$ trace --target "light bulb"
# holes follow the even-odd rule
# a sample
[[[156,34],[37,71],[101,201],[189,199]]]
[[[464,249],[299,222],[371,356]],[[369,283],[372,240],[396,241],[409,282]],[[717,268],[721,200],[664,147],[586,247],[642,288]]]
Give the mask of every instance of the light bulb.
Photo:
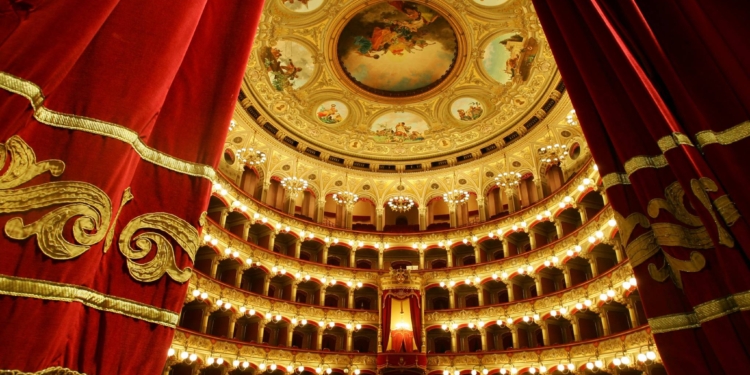
[[[631,277],[629,281],[632,286],[637,286],[636,278],[635,277]]]
[[[189,355],[189,353],[187,352],[181,352],[180,354],[180,358],[183,360],[187,359]]]
[[[594,363],[597,368],[602,368],[603,366],[603,362],[600,360],[596,360]]]
[[[587,298],[584,302],[584,306],[585,304],[588,308],[589,307],[592,305],[592,301],[588,299]]]
[[[252,308],[251,307],[248,311],[248,314],[252,316],[255,315],[256,311]]]
[[[552,317],[556,317],[558,313],[556,310],[552,310],[551,309],[550,314]]]
[[[486,368],[485,367],[482,371],[483,375],[487,375],[489,372],[490,371]]]
[[[209,365],[213,365],[215,363],[215,359],[213,357],[209,357],[208,359],[207,357],[206,363]]]
[[[531,366],[528,370],[529,373],[531,374],[535,374],[536,372],[536,368],[532,367]]]
[[[570,364],[567,364],[567,367],[569,371],[573,371],[575,368],[575,367],[572,363],[568,363]]]
[[[616,294],[614,290],[610,289],[606,292],[606,293],[608,297],[613,298],[615,295]]]
[[[302,319],[300,322],[301,327],[302,326],[305,326],[307,324],[307,320],[306,319]]]
[[[637,356],[638,361],[643,362],[645,362],[647,359],[646,355],[642,353],[639,353]]]
[[[171,348],[169,348],[167,353],[168,355],[168,357],[170,357],[174,356],[175,352],[175,349]]]
[[[590,370],[592,370],[594,368],[594,364],[590,362],[586,363],[586,368]]]
[[[224,361],[223,358],[218,358],[216,361],[216,362],[218,365],[222,365]]]
[[[240,361],[236,359],[232,362],[232,366],[235,368],[239,367],[240,363]]]
[[[282,316],[280,315],[276,315],[275,317],[275,321],[277,322],[281,320],[282,318]]]
[[[620,366],[621,364],[621,362],[619,358],[614,358],[612,362],[613,362],[614,366]]]
[[[562,364],[558,364],[557,366],[557,370],[561,372],[565,370],[565,366]]]
[[[630,358],[626,356],[622,356],[624,357],[621,357],[621,362],[626,365],[629,365],[631,362]]]
[[[328,323],[328,325],[331,329],[332,328],[335,326],[335,322],[332,321]]]
[[[623,287],[625,290],[629,290],[631,288],[631,284],[627,281],[623,282]]]
[[[559,310],[561,315],[562,315],[566,314],[568,310],[566,309],[568,308],[562,307],[561,306],[560,310]]]
[[[472,369],[471,371],[471,375],[477,375],[477,373],[476,369]]]
[[[440,327],[445,331],[449,330],[448,329],[448,325],[447,324],[444,324]]]
[[[503,368],[504,369],[500,369],[499,373],[503,375],[507,374],[507,370]]]
[[[332,370],[333,369],[330,368],[326,369],[326,373],[329,374],[333,373],[332,372]]]
[[[656,357],[656,353],[652,351],[648,351],[646,354],[647,359],[652,360],[654,360]]]
[[[542,365],[539,370],[541,374],[547,373],[547,369],[546,366]]]
[[[270,370],[273,371],[275,371],[277,369],[277,365],[274,363],[273,362],[270,366]]]
[[[583,308],[583,304],[581,303],[576,303],[575,307],[576,307],[577,310],[582,310]]]
[[[193,353],[194,354],[190,354],[189,359],[189,361],[194,362],[196,361],[198,357],[197,354]]]

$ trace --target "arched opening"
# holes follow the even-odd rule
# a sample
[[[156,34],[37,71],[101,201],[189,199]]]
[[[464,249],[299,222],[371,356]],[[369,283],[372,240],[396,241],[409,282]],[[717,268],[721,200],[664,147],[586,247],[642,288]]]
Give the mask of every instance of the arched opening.
[[[485,327],[485,331],[488,351],[499,350],[505,350],[512,347],[512,336],[510,331],[507,327],[503,325],[499,326],[496,324],[487,324]],[[510,338],[510,340],[507,344],[503,339],[507,334]]]
[[[518,189],[520,202],[520,207],[523,208],[528,207],[539,201],[542,197],[539,197],[537,187],[535,183],[533,174],[529,173],[523,176],[519,183]]]
[[[348,288],[338,283],[336,285],[330,286],[325,289],[325,296],[324,305],[329,307],[348,308],[348,295],[349,293]]]
[[[313,262],[326,263],[327,259],[322,259],[324,245],[316,240],[305,239],[300,246],[300,259],[308,260]]]
[[[529,235],[525,232],[521,231],[517,231],[510,234],[506,237],[506,242],[508,246],[508,256],[512,256],[514,255],[521,254],[530,250],[530,239]]]
[[[454,295],[456,299],[455,304],[456,308],[466,308],[475,307],[479,306],[479,295],[478,297],[479,290],[476,286],[472,285],[461,284],[454,287]]]
[[[438,269],[447,267],[447,252],[445,248],[431,248],[424,251],[425,268]]]
[[[242,270],[241,269],[242,264],[239,260],[232,258],[228,258],[230,259],[225,259],[219,262],[216,273],[216,279],[224,283],[233,286],[238,287],[240,286],[241,274]]]
[[[507,286],[504,282],[499,281],[495,280],[490,280],[483,284],[482,285],[482,291],[484,294],[484,299],[485,305],[490,304],[498,304],[505,303],[509,302],[509,298]]]
[[[427,346],[428,354],[433,353],[442,354],[447,353],[451,353],[451,336],[450,332],[445,331],[441,329],[433,329],[426,332],[427,340]]]
[[[234,339],[245,342],[254,343],[258,341],[259,328],[259,324],[262,319],[258,316],[249,316],[245,315],[236,320],[235,326]]]
[[[346,209],[343,205],[339,205],[336,201],[333,200],[332,194],[325,196],[325,202],[323,216],[323,223],[326,225],[339,228],[345,228],[346,222],[345,224]]]
[[[581,227],[582,223],[581,216],[580,212],[576,208],[569,207],[560,213],[555,219],[556,222],[560,222],[562,228],[563,236],[567,236],[577,229]]]
[[[558,190],[565,182],[563,173],[561,168],[557,165],[550,165],[545,172],[545,178],[547,185],[548,191],[545,191],[545,196],[547,196]]]
[[[577,207],[585,209],[586,215],[589,220],[594,217],[604,208],[604,201],[601,193],[591,190],[577,203]]]
[[[404,212],[397,212],[392,209],[386,204],[384,214],[384,222],[383,231],[394,233],[410,233],[419,231],[419,216],[418,207],[415,205],[410,209]]]
[[[284,206],[285,200],[285,191],[280,182],[282,180],[276,176],[272,176],[271,178],[269,187],[266,194],[266,199],[265,203],[270,207],[283,212],[287,212]]]
[[[349,264],[350,256],[351,249],[347,247],[340,244],[330,245],[328,252],[328,257],[325,264],[336,266],[341,266],[349,267],[353,266]]]
[[[630,314],[626,306],[617,302],[609,301],[607,303],[600,307],[600,311],[603,311],[602,319],[607,319],[607,325],[610,331],[603,334],[615,334],[626,331],[637,326],[631,320]]]
[[[594,274],[598,275],[606,272],[615,267],[618,263],[616,251],[612,245],[601,243],[593,248],[590,253],[590,259],[596,269]]]
[[[541,247],[553,242],[558,239],[557,230],[554,224],[548,221],[542,221],[531,227],[529,235],[534,237],[535,244],[535,248]]]
[[[515,275],[510,281],[510,286],[512,286],[512,291],[511,293],[512,297],[511,302],[529,298],[537,297],[536,285],[534,279],[527,275]]]
[[[573,324],[568,319],[561,317],[559,314],[555,317],[551,317],[546,320],[549,339],[549,345],[557,345],[570,343],[575,341]]]
[[[604,335],[600,316],[593,312],[587,310],[585,311],[576,311],[575,316],[578,322],[578,327],[580,334],[580,341],[595,339]]]
[[[208,306],[206,302],[200,301],[193,301],[183,306],[180,316],[178,326],[191,331],[200,332],[202,328],[201,326],[203,317],[207,310]]]
[[[450,229],[450,214],[448,206],[442,199],[442,197],[436,197],[427,202],[427,230],[435,230]]]
[[[360,198],[354,205],[352,209],[352,229],[362,231],[376,231],[376,218],[377,218],[375,205],[372,201],[366,198]]]
[[[473,329],[466,327],[458,329],[456,333],[459,347],[457,351],[466,353],[473,352],[477,352],[482,350],[481,340],[481,336],[479,331],[476,326]]]
[[[480,257],[482,262],[489,260],[496,260],[504,258],[504,254],[502,242],[500,239],[494,238],[486,239],[477,245],[480,247]]]
[[[315,222],[317,218],[317,199],[315,195],[311,190],[307,189],[299,194],[295,200],[294,212],[294,216],[297,218],[313,222]]]
[[[242,175],[240,181],[240,188],[248,195],[260,201],[262,193],[262,184],[260,180],[260,176],[255,168],[251,168],[247,166],[244,166]]]
[[[478,205],[475,193],[470,193],[468,201],[456,207],[456,221],[457,227],[467,226],[476,224],[480,222],[480,217]]]
[[[433,287],[425,290],[425,294],[427,303],[426,310],[439,310],[446,309],[450,308],[449,293],[448,289],[437,287]]]
[[[303,281],[299,283],[297,289],[297,293],[295,297],[296,302],[309,304],[320,305],[320,289],[321,285],[311,280],[309,281]]]
[[[212,270],[213,262],[219,256],[214,249],[208,246],[203,246],[198,249],[195,257],[195,261],[193,266],[194,270],[206,275],[213,277]]]
[[[377,304],[378,294],[377,289],[367,285],[364,286],[354,290],[353,294],[354,300],[354,306],[350,307],[353,308],[363,310],[377,310]]]
[[[363,327],[361,330],[352,333],[352,349],[354,352],[365,353],[375,353],[377,344],[377,330],[372,329]]]
[[[297,325],[294,329],[292,340],[292,348],[309,349],[316,349],[317,343],[317,338],[318,330],[316,326],[309,323],[303,326]]]
[[[485,207],[486,205],[488,219],[492,220],[506,216],[509,214],[509,204],[508,197],[504,188],[500,188],[495,184],[487,193],[485,201]]]
[[[555,292],[566,288],[564,274],[561,269],[552,267],[548,267],[542,269],[538,271],[537,277],[540,278],[540,283],[542,290],[537,291],[539,295],[543,295]]]
[[[356,250],[355,255],[356,268],[363,269],[376,269],[378,265],[378,252],[379,251],[367,248],[364,248]]]
[[[454,246],[451,249],[452,254],[454,262],[453,261],[454,266],[458,266],[471,265],[476,264],[475,252],[473,245],[459,243]]]
[[[583,283],[592,278],[593,274],[589,262],[579,257],[568,260],[565,264],[566,269],[567,267],[567,271],[570,275],[570,287],[572,287]]]
[[[271,297],[292,301],[295,298],[291,295],[292,289],[292,285],[294,280],[289,273],[282,275],[278,275],[271,278],[270,283],[268,296]]]
[[[265,279],[267,274],[264,270],[258,267],[252,267],[245,270],[242,274],[242,279],[240,284],[240,288],[247,291],[260,295],[264,294],[264,289]]]
[[[418,252],[413,250],[394,249],[392,250],[386,250],[383,255],[384,262],[384,266],[387,269],[394,266],[403,268],[410,265],[419,265],[419,256]]]

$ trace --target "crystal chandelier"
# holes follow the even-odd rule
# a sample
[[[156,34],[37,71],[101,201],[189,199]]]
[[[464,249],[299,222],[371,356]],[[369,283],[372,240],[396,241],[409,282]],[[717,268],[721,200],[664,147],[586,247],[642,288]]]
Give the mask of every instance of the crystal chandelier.
[[[578,120],[575,109],[572,109],[569,113],[566,118],[566,123],[567,121],[568,125],[574,126],[578,125]]]
[[[549,125],[547,125],[547,145],[544,146],[538,149],[538,152],[541,157],[541,162],[548,164],[561,164],[568,154],[567,146],[563,144],[562,145],[557,142],[552,140],[552,135],[549,129]]]
[[[256,150],[252,147],[244,147],[237,150],[235,154],[237,159],[241,161],[241,163],[249,165],[258,165],[264,163],[266,160],[266,154],[260,150]],[[253,141],[249,144],[254,146],[256,132],[254,132],[252,140]]]
[[[464,203],[469,200],[469,193],[464,190],[454,188],[454,189],[447,192],[443,194],[443,200],[450,205],[459,205]],[[453,184],[455,188],[455,183],[456,175],[454,171],[454,175]]]
[[[345,190],[341,191],[337,193],[333,194],[333,200],[339,204],[347,207],[351,207],[357,202],[359,198],[357,194],[348,190],[348,172],[345,178]]]
[[[505,160],[506,172],[499,173],[494,179],[497,186],[508,188],[518,186],[522,177],[520,173],[514,171],[510,171],[510,166],[507,159],[507,154],[504,155]]]
[[[286,177],[281,180],[281,184],[284,189],[289,191],[290,195],[293,199],[296,199],[299,193],[307,189],[309,183],[304,179],[300,177],[299,179],[296,175],[291,177]],[[295,169],[297,169],[297,160],[295,160]]]
[[[405,196],[399,195],[400,196],[390,198],[387,203],[388,205],[393,211],[402,213],[410,210],[414,206],[414,202],[412,199]],[[403,190],[403,187],[400,175],[399,177],[399,190]]]

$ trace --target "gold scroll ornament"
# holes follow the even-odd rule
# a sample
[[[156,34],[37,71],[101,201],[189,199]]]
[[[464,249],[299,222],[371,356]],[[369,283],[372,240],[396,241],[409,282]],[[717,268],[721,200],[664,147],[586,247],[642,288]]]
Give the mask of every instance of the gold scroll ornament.
[[[21,217],[10,218],[4,229],[9,239],[22,240],[36,236],[39,248],[48,257],[59,260],[75,259],[106,238],[103,251],[107,251],[113,239],[116,221],[123,206],[133,197],[128,188],[124,193],[115,220],[111,222],[112,204],[107,194],[93,184],[77,181],[55,181],[19,188],[17,187],[47,172],[56,177],[62,175],[66,164],[60,160],[37,161],[33,150],[18,136],[13,136],[4,144],[0,144],[0,168],[5,167],[8,154],[11,162],[0,178],[0,214],[26,212],[53,206],[60,206],[33,223],[25,223]],[[127,258],[129,274],[135,279],[142,282],[156,281],[166,274],[174,280],[182,283],[188,280],[192,274],[192,268],[179,269],[176,264],[173,246],[165,236],[153,230],[163,232],[175,240],[193,261],[199,245],[199,235],[197,230],[185,220],[168,213],[148,213],[132,219],[125,227],[119,237],[120,252]],[[63,232],[66,225],[70,220],[74,220],[72,228],[73,243],[64,237]],[[149,254],[155,244],[157,253],[153,259],[145,263],[136,262]],[[130,246],[135,240],[136,249]]]

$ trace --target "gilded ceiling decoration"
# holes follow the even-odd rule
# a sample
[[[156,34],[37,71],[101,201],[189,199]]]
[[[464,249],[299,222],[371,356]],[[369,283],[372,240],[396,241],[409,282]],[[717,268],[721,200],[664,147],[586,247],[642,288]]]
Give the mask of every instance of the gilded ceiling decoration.
[[[276,128],[322,152],[352,156],[364,161],[415,161],[458,152],[496,141],[539,112],[560,79],[550,50],[529,0],[438,0],[386,1],[268,0],[266,5],[242,89],[249,99]]]

